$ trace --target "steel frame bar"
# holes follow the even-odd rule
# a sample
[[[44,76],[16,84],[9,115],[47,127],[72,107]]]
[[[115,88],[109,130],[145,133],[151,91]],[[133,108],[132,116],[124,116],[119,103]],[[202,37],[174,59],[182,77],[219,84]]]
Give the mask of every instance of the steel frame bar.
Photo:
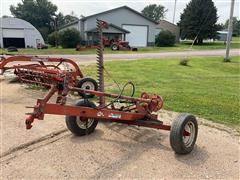
[[[162,121],[157,120],[142,120],[146,117],[146,113],[139,113],[123,112],[115,110],[109,109],[97,109],[86,107],[82,107],[63,105],[65,106],[54,104],[45,104],[43,111],[44,114],[64,115],[73,116],[77,116],[90,118],[94,118],[104,122],[105,121],[107,121],[119,123],[131,125],[141,126],[150,128],[166,130],[170,130],[172,126],[168,125],[164,125]]]
[[[33,113],[29,113],[30,116],[26,119],[26,125],[28,130],[32,127],[31,124],[35,119],[43,120],[45,114],[66,115],[71,116],[78,116],[98,119],[104,121],[111,121],[121,123],[125,123],[131,125],[135,125],[148,127],[152,128],[169,130],[170,126],[165,125],[160,121],[158,121],[157,116],[151,114],[147,111],[139,111],[138,112],[136,108],[133,112],[128,112],[112,109],[106,108],[108,107],[103,108],[100,106],[95,108],[85,107],[80,107],[68,105],[65,105],[65,100],[63,94],[67,94],[70,91],[74,91],[86,93],[93,94],[100,97],[107,97],[123,99],[130,101],[136,104],[143,103],[150,103],[153,101],[150,99],[129,97],[127,96],[120,96],[116,94],[112,94],[98,91],[89,90],[67,86],[68,82],[66,80],[64,88],[60,91],[57,87],[57,85],[52,85],[49,91],[46,96],[42,99],[37,99],[37,104],[34,108]],[[49,99],[58,91],[57,104],[48,103]]]
[[[81,107],[66,105],[52,104],[48,103],[44,105],[43,112],[45,114],[65,115],[72,116],[76,116],[92,118],[104,120],[111,120],[120,119],[123,121],[133,121],[145,118],[146,114],[144,113],[123,112],[121,111],[104,108],[103,109],[99,108]]]

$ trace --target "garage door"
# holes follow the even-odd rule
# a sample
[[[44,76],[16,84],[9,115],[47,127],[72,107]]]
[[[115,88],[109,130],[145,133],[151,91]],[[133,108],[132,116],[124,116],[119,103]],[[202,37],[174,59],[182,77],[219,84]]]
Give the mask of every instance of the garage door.
[[[24,30],[22,29],[3,29],[3,37],[6,38],[24,38]]]
[[[12,46],[19,48],[25,48],[25,44],[24,31],[23,29],[3,29],[3,44],[5,48]]]
[[[3,47],[5,48],[9,48],[7,47],[13,46],[17,48],[25,48],[25,39],[23,38],[3,38]]]
[[[142,47],[146,47],[147,45],[148,28],[147,26],[130,25],[123,25],[122,27],[130,32],[129,34],[126,34],[126,41],[129,41],[130,45],[131,46]]]

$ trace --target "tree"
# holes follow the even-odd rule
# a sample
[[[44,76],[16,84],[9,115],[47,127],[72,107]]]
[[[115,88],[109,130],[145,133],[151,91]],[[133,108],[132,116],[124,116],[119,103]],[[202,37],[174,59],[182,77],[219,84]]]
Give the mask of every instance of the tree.
[[[65,22],[65,24],[69,24],[70,23],[78,20],[79,19],[75,16],[70,15],[66,15],[64,18]]]
[[[77,30],[73,28],[69,29],[67,29],[59,33],[59,35],[60,45],[64,48],[75,48],[78,43],[79,45],[80,41],[80,32]]]
[[[233,17],[233,36],[240,36],[240,20],[237,19],[237,17]],[[227,30],[229,21],[228,19],[225,23],[225,27]]]
[[[65,25],[65,17],[63,13],[59,12],[56,16],[56,20],[55,18],[56,22],[54,22],[58,24],[55,25],[57,25],[57,27]],[[53,26],[54,25],[56,24],[53,24]]]
[[[64,16],[63,13],[59,12],[61,13],[58,13],[56,17],[57,21],[57,26],[59,27],[70,23],[78,20],[78,19],[74,14],[72,11],[71,15],[68,15]]]
[[[167,11],[164,6],[155,4],[152,4],[147,6],[141,11],[143,15],[157,22],[158,22],[165,17],[165,14]]]
[[[59,41],[59,37],[58,39],[59,35],[59,33],[57,31],[53,31],[55,32],[50,33],[47,38],[47,43],[53,46],[58,46],[59,44],[58,45]]]
[[[52,27],[51,22],[53,22],[54,16],[56,15],[57,7],[56,5],[52,4],[53,3],[47,0],[22,0],[22,2],[17,4],[17,6],[13,6],[13,5],[10,6],[10,10],[13,16],[27,21],[29,22],[39,30],[45,39],[46,39],[48,33],[52,31]]]
[[[220,31],[224,30],[225,29],[225,25],[222,23],[218,23],[217,25],[216,23],[217,30]]]
[[[179,25],[180,25],[181,37],[183,39],[190,39],[194,40],[194,44],[201,44],[203,43],[203,39],[208,38],[212,39],[212,38],[216,37],[218,28],[216,24],[216,23],[218,19],[217,14],[217,10],[212,0],[191,0],[187,5],[184,11],[181,15]]]

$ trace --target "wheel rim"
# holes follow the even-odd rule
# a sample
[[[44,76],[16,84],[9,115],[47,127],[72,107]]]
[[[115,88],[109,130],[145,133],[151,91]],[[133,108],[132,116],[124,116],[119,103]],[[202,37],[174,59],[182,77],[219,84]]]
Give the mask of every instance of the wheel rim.
[[[76,122],[79,128],[83,129],[87,129],[87,128],[91,127],[94,121],[94,119],[92,119],[84,118],[84,119],[80,117],[77,117]]]
[[[95,86],[94,83],[93,83],[89,81],[88,82],[84,82],[81,87],[82,89],[91,90],[95,90]],[[86,93],[86,95],[89,95],[89,93]]]
[[[113,50],[117,50],[117,46],[115,44],[113,47]]]
[[[183,133],[188,132],[187,133],[189,134],[187,135],[185,135],[183,134],[183,141],[186,147],[190,147],[193,143],[195,138],[195,134],[196,132],[194,123],[190,121],[191,122],[189,122],[185,125]]]

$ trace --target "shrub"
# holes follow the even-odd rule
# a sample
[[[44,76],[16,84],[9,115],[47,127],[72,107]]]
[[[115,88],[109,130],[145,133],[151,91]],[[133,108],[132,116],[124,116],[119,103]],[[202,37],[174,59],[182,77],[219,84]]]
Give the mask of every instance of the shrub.
[[[57,42],[58,44],[59,34],[58,32],[54,32],[50,34],[49,33],[47,40],[48,44],[52,45],[53,46],[57,45],[56,44],[56,40],[57,38]]]
[[[64,48],[75,48],[78,43],[79,45],[80,41],[80,35],[79,31],[73,28],[71,29],[67,29],[59,33],[59,39],[60,45]]]
[[[188,63],[189,63],[189,59],[181,59],[179,63],[180,65],[185,66],[189,66]]]
[[[47,37],[49,33],[49,28],[47,27],[39,27],[38,29],[42,36],[44,40],[47,40]]]
[[[173,46],[175,43],[175,35],[169,31],[161,31],[156,37],[155,42],[156,46]]]

